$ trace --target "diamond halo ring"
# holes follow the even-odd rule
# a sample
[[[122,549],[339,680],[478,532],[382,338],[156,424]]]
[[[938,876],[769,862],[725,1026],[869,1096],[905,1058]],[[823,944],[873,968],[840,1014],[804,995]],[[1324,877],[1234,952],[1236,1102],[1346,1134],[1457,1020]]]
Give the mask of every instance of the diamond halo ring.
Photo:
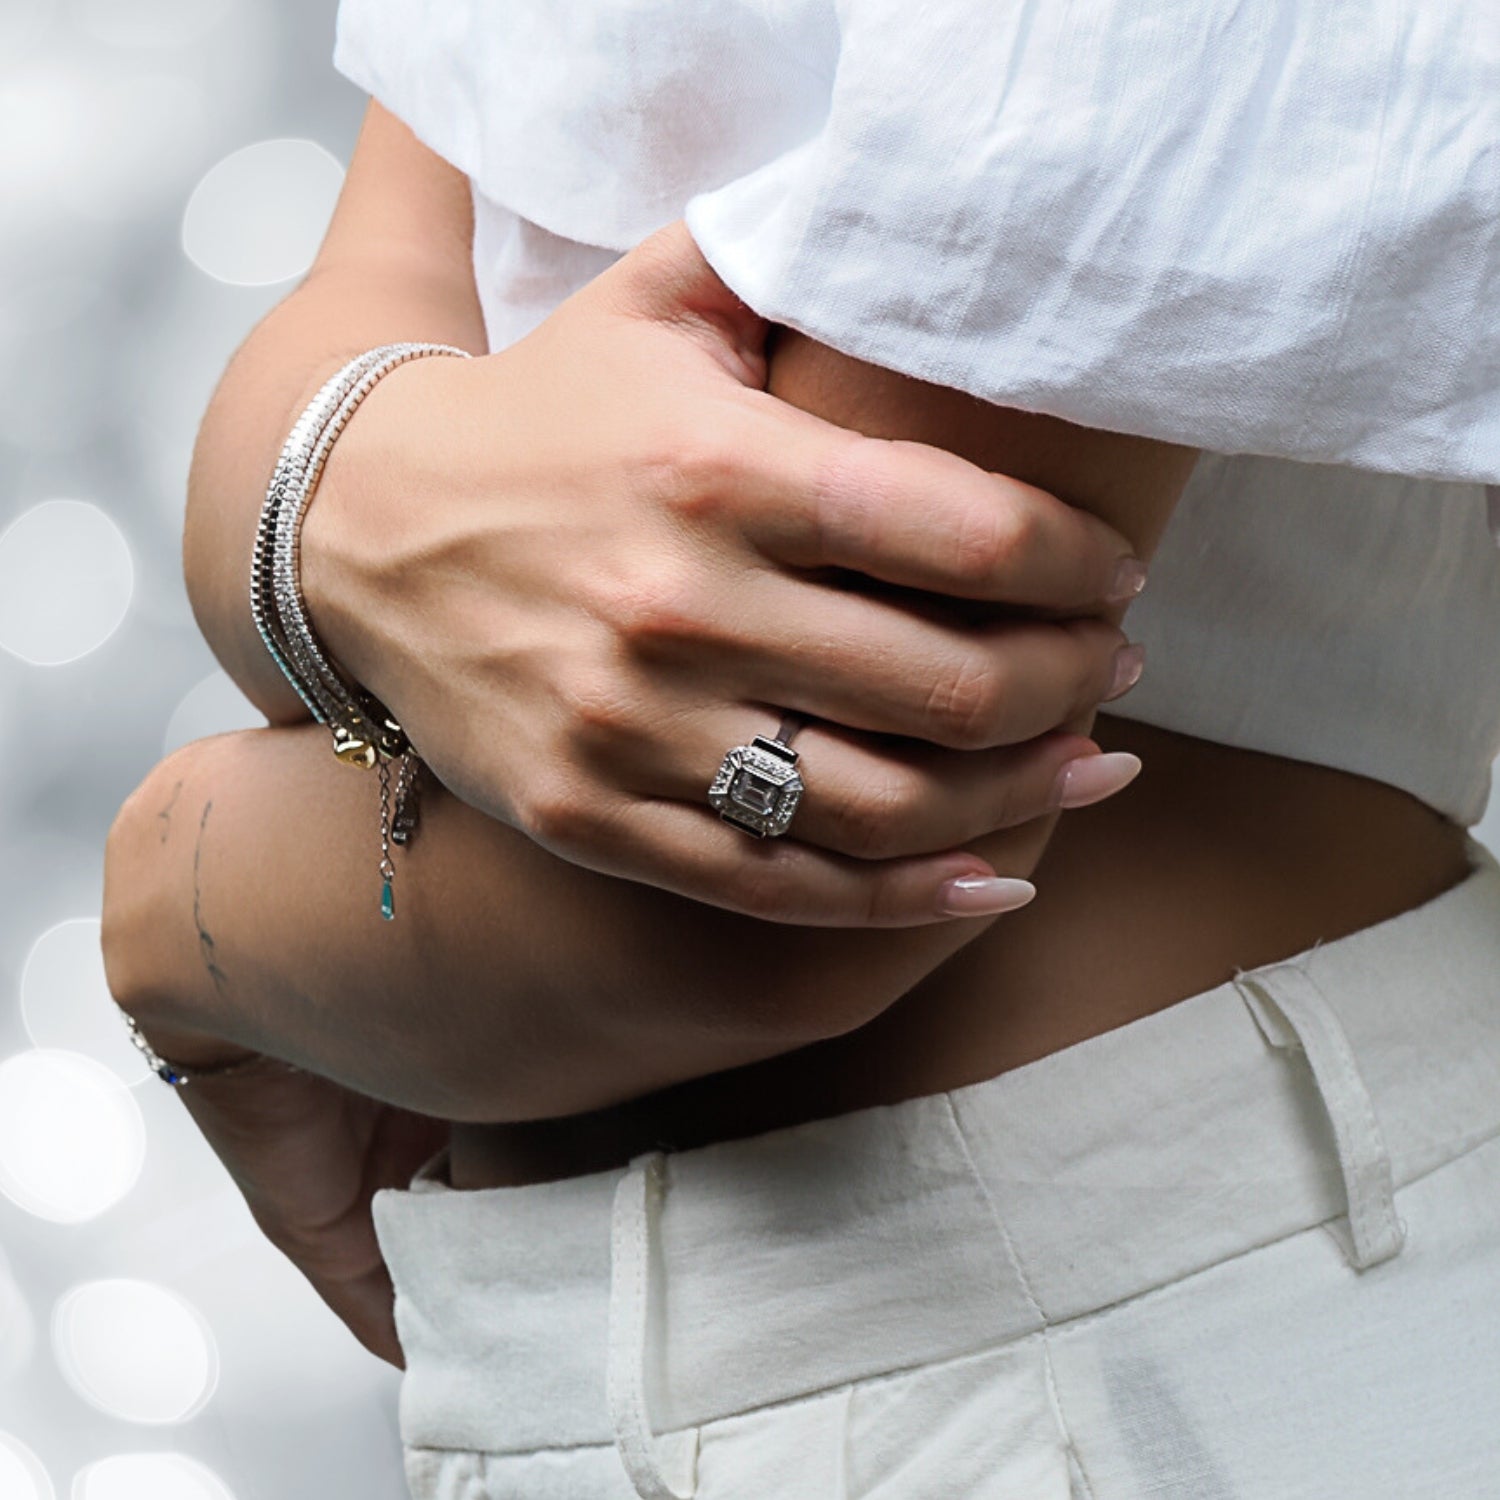
[[[805,786],[796,768],[798,754],[790,748],[790,740],[805,722],[801,714],[787,713],[773,738],[756,734],[749,744],[732,747],[726,754],[710,786],[707,800],[724,821],[754,837],[780,837],[787,832]]]

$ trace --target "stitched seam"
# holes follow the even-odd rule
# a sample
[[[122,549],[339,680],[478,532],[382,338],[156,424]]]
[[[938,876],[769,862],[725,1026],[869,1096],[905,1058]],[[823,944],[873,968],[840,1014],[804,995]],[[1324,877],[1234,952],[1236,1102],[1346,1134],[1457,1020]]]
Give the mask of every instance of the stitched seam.
[[[950,1091],[945,1091],[942,1096],[973,1180],[979,1188],[991,1217],[999,1233],[1006,1253],[1018,1276],[1025,1299],[1041,1324],[1037,1332],[1040,1339],[1047,1389],[1067,1451],[1073,1456],[1089,1499],[1094,1500],[1095,1492],[1082,1458],[1074,1442],[1057,1385],[1048,1336],[1048,1320],[1035,1296],[1028,1276],[1003,1217],[999,1212],[987,1183],[979,1170]]]

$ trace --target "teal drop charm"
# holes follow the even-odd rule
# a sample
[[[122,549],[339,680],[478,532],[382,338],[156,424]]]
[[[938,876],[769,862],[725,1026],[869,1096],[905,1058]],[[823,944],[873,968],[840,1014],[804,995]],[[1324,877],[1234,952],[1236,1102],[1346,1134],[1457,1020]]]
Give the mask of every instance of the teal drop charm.
[[[383,919],[389,921],[393,920],[395,915],[392,882],[389,878],[383,880],[381,898],[381,914]]]

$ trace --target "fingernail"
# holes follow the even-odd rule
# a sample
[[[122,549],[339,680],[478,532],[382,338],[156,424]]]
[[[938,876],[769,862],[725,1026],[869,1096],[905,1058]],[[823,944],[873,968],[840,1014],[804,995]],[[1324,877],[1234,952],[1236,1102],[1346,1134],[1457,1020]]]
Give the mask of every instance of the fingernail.
[[[940,888],[938,906],[946,914],[958,916],[994,914],[1014,910],[1030,902],[1036,896],[1036,887],[1028,881],[999,877],[963,877],[948,881]]]
[[[1117,564],[1106,602],[1115,603],[1126,602],[1138,596],[1143,589],[1147,579],[1147,568],[1137,558],[1124,558]]]
[[[1114,658],[1112,682],[1102,701],[1108,702],[1120,697],[1138,682],[1143,672],[1146,651],[1144,644],[1134,643],[1119,648]]]
[[[1076,759],[1065,764],[1058,777],[1054,790],[1054,805],[1066,809],[1081,808],[1106,799],[1130,784],[1140,772],[1142,765],[1140,758],[1129,752],[1111,752]]]

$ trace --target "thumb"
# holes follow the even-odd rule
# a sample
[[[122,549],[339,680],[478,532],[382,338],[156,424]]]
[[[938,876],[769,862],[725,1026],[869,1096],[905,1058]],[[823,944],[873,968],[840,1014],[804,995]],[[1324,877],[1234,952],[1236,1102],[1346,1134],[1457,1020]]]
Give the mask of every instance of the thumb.
[[[673,325],[697,340],[742,383],[764,390],[767,377],[767,341],[771,325],[753,311],[719,278],[680,219],[664,227],[639,244],[599,279],[602,288],[607,282],[611,305],[618,314]]]

